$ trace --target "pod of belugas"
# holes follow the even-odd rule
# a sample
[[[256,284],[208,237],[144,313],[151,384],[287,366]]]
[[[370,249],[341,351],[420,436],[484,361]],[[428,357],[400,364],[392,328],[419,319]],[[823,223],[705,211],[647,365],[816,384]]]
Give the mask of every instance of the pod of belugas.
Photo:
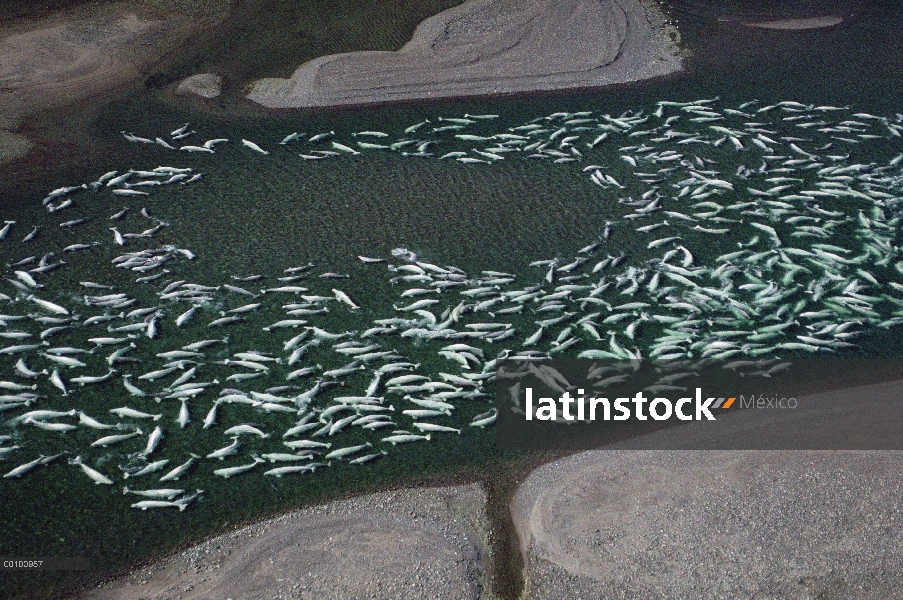
[[[84,398],[123,421],[109,426],[78,411],[78,427],[124,429],[81,447],[70,434],[53,435],[58,450],[85,457],[84,473],[100,484],[110,479],[86,464],[102,465],[102,447],[112,442],[132,451],[141,419],[171,419],[183,428],[167,433],[167,444],[149,439],[143,454],[160,454],[155,463],[128,463],[127,477],[154,473],[169,459],[181,464],[159,479],[193,478],[213,459],[234,458],[215,475],[258,477],[331,470],[340,462],[364,465],[379,457],[398,458],[430,438],[429,432],[475,435],[498,417],[487,405],[498,359],[568,356],[603,358],[733,357],[732,368],[755,372],[762,357],[842,352],[871,330],[903,325],[903,258],[900,253],[903,212],[903,170],[894,143],[903,127],[903,116],[869,119],[795,103],[731,108],[710,102],[667,103],[618,115],[557,113],[508,128],[479,117],[447,117],[431,132],[425,121],[399,132],[329,133],[306,139],[297,134],[261,141],[271,155],[254,143],[216,148],[218,153],[242,153],[249,164],[278,158],[300,163],[293,152],[341,164],[353,153],[379,152],[388,157],[457,158],[457,169],[492,169],[502,158],[577,162],[587,185],[618,213],[572,256],[531,256],[535,271],[490,270],[473,274],[397,247],[387,260],[364,248],[346,293],[311,273],[312,263],[271,273],[232,275],[232,281],[280,280],[257,295],[233,284],[191,277],[192,250],[151,242],[163,224],[154,220],[157,203],[131,213],[114,199],[156,202],[163,184],[206,185],[208,180],[184,167],[117,168],[89,183],[64,186],[49,194],[47,220],[0,227],[0,240],[19,227],[42,232],[29,247],[51,240],[55,210],[76,211],[86,200],[108,209],[107,218],[65,220],[67,266],[37,252],[11,260],[0,286],[0,332],[10,340],[67,335],[66,352],[51,352],[48,344],[6,343],[0,361],[26,386],[1,403],[15,417],[33,413],[30,403],[62,414]],[[90,289],[116,288],[93,296],[60,291],[56,272],[72,269],[92,268]],[[253,451],[278,460],[306,462],[322,452],[326,461],[254,473]],[[360,278],[369,287],[385,282],[386,302],[358,296]],[[61,432],[76,426],[27,416],[18,422]],[[202,340],[207,321],[235,332],[221,340]],[[638,238],[630,255],[610,246],[626,232]],[[160,497],[139,508],[187,507],[189,503]],[[41,458],[10,471],[7,482],[43,464]],[[134,287],[105,276],[111,265],[135,281]],[[202,423],[189,421],[187,399],[206,415]],[[155,227],[139,234],[132,219],[151,219]],[[126,389],[136,408],[114,406]],[[193,151],[209,153],[223,138],[214,138]],[[153,137],[133,139],[170,154]],[[854,151],[851,141],[860,135],[876,136]],[[382,440],[382,451],[352,458]],[[681,381],[662,379],[657,389],[671,389]],[[168,231],[177,240],[179,223],[175,217]],[[379,138],[379,144],[358,143],[358,137]],[[321,265],[324,280],[340,276]],[[616,382],[621,375],[612,372],[599,380]],[[304,376],[316,382],[288,388]],[[117,220],[113,237],[102,224]],[[34,430],[22,427],[23,447]],[[882,137],[892,159],[882,160]],[[854,133],[842,122],[858,118]],[[234,301],[254,295],[252,305]],[[261,154],[255,160],[242,146]]]

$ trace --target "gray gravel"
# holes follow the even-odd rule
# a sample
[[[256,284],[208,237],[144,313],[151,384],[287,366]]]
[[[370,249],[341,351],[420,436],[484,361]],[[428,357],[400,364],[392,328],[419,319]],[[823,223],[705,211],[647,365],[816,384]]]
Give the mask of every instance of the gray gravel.
[[[272,78],[255,81],[247,98],[271,108],[289,108],[384,102],[401,100],[479,95],[600,86],[635,81],[665,75],[682,69],[676,46],[677,31],[668,27],[656,4],[646,0],[471,0],[422,21],[407,44],[397,52],[354,52],[321,57],[301,65],[289,79]]]
[[[527,597],[533,599],[569,598],[669,600],[709,598],[760,599],[883,599],[903,597],[903,463],[900,452],[756,451],[601,451],[582,454],[544,466],[531,474],[517,494],[514,507],[519,534],[529,550]]]
[[[488,528],[485,518],[485,495],[478,485],[441,488],[411,489],[375,494],[301,510],[243,528],[208,541],[119,580],[105,583],[82,596],[91,600],[246,599],[250,598],[323,600],[392,599],[492,599],[488,576],[491,557],[487,544]]]

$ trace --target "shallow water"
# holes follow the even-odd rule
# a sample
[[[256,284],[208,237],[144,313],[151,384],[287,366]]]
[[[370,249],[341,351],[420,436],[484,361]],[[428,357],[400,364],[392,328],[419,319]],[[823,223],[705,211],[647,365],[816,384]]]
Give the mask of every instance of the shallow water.
[[[212,111],[186,100],[172,100],[153,88],[105,108],[84,126],[90,152],[50,165],[38,186],[32,171],[26,188],[8,180],[0,204],[3,216],[20,224],[1,249],[6,262],[58,249],[89,236],[107,244],[91,261],[71,259],[71,265],[47,278],[49,298],[66,296],[85,278],[133,288],[126,274],[113,268],[97,269],[119,250],[111,247],[106,217],[126,204],[135,207],[121,229],[136,232],[150,224],[135,213],[143,206],[169,224],[147,248],[171,242],[198,254],[184,272],[192,282],[216,285],[235,275],[265,274],[272,278],[288,267],[314,262],[319,270],[352,274],[340,286],[367,308],[369,320],[390,310],[398,290],[386,283],[385,267],[362,266],[355,255],[388,257],[391,248],[408,247],[430,263],[455,265],[471,273],[487,268],[518,273],[527,281],[540,279],[544,272],[526,267],[532,260],[568,257],[597,237],[605,222],[624,212],[580,171],[585,162],[562,164],[509,159],[490,165],[472,165],[374,152],[306,162],[276,143],[288,133],[334,131],[343,142],[351,142],[350,132],[373,129],[395,132],[427,118],[496,113],[500,119],[475,125],[468,133],[495,132],[559,111],[594,110],[616,115],[628,110],[652,110],[658,100],[689,100],[720,95],[722,106],[734,107],[755,97],[765,104],[783,100],[836,105],[890,117],[901,110],[898,100],[903,89],[903,51],[898,27],[900,8],[857,6],[855,20],[828,31],[781,33],[756,31],[717,21],[696,2],[694,11],[674,7],[686,46],[694,49],[690,74],[598,91],[268,115],[227,99]],[[384,485],[391,481],[421,481],[479,469],[482,462],[498,460],[490,432],[470,429],[467,434],[405,448],[401,460],[383,460],[362,470],[340,465],[295,482],[286,479],[262,486],[257,479],[221,481],[207,473],[190,481],[207,492],[205,502],[182,513],[137,512],[127,508],[127,499],[89,481],[71,467],[59,466],[14,484],[0,483],[0,503],[33,509],[5,520],[0,531],[0,555],[87,555],[113,569],[238,522],[302,503]],[[51,189],[90,180],[111,169],[150,168],[158,164],[191,167],[205,175],[200,183],[158,189],[149,197],[79,204],[53,216],[90,216],[93,222],[69,232],[44,227],[30,250],[16,245],[32,223],[47,221],[39,202]],[[164,154],[160,147],[126,143],[118,132],[123,129],[151,137],[166,133],[189,121],[200,138],[251,139],[274,151],[265,157],[233,145],[214,155]],[[232,37],[207,65],[233,65],[227,74],[235,81],[266,74],[284,76],[278,69],[261,72],[267,49],[250,41],[253,68],[240,61]],[[94,579],[98,575],[42,574],[41,578],[8,577],[28,595]],[[190,451],[219,447],[222,435],[207,432],[194,439],[172,435],[164,452],[176,465]],[[885,163],[903,149],[896,139],[857,146],[857,161]],[[888,346],[890,331],[859,341],[862,356],[899,355],[900,346]],[[642,255],[646,242],[616,229],[611,242],[617,249]],[[87,390],[79,396],[80,409],[99,411],[110,403],[103,393]],[[366,318],[336,311],[326,322],[332,331],[357,326]],[[368,34],[343,32],[357,43],[339,40],[331,51],[368,46]],[[53,449],[56,434],[40,432],[32,438],[35,452]],[[267,344],[267,335],[248,327],[244,344]],[[229,419],[238,422],[258,417],[238,409]],[[279,317],[273,312],[254,317],[255,327]],[[479,405],[450,424],[466,426]],[[103,464],[109,468],[124,458],[111,451]],[[403,41],[399,33],[379,42],[390,47]],[[616,177],[628,168],[609,155]],[[178,405],[170,400],[164,422],[171,422]],[[173,77],[203,65],[194,63],[176,68]],[[726,158],[719,171],[732,173],[737,165]],[[725,250],[700,250],[700,262]],[[149,359],[164,343],[140,350]],[[80,442],[94,439],[92,432],[77,431]],[[150,303],[153,289],[140,292]],[[327,293],[332,282],[316,283]],[[194,411],[195,425],[204,416]],[[348,437],[349,445],[365,438]]]

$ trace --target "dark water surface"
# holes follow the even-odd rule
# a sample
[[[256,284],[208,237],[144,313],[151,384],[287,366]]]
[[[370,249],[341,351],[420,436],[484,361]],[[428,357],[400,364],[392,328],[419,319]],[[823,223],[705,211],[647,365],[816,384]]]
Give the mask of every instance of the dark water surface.
[[[427,261],[474,271],[492,269],[536,276],[526,265],[533,260],[569,256],[594,238],[619,209],[600,201],[598,188],[580,170],[584,163],[558,164],[511,159],[491,165],[473,165],[372,152],[330,160],[305,161],[276,145],[287,133],[333,131],[344,140],[352,132],[373,129],[397,133],[423,120],[493,112],[500,119],[482,126],[493,132],[559,111],[602,111],[616,116],[630,109],[651,111],[659,100],[691,100],[720,96],[723,107],[757,99],[766,104],[784,100],[852,107],[852,111],[891,116],[903,110],[903,12],[898,3],[739,3],[673,2],[668,5],[689,54],[688,72],[654,81],[575,93],[443,101],[351,109],[267,113],[229,95],[257,76],[288,76],[301,61],[331,52],[401,47],[418,21],[456,2],[240,2],[216,46],[201,49],[167,72],[155,74],[144,88],[101,107],[68,109],[67,144],[46,140],[33,158],[0,183],[0,215],[19,222],[15,240],[47,217],[39,202],[52,189],[91,180],[110,169],[151,168],[160,163],[191,167],[205,174],[201,183],[159,190],[145,200],[124,199],[120,205],[147,206],[151,213],[173,225],[159,240],[195,251],[190,281],[214,285],[228,281],[229,275],[280,274],[284,268],[313,261],[321,269],[354,275],[344,288],[364,305],[386,306],[393,300],[384,276],[362,266],[355,255],[385,256],[395,247],[409,247]],[[504,473],[507,459],[494,450],[492,431],[470,430],[464,435],[405,449],[402,460],[384,460],[362,470],[340,465],[295,482],[285,479],[268,485],[209,477],[199,482],[209,499],[181,513],[130,510],[125,499],[67,467],[0,485],[0,556],[89,556],[96,565],[91,573],[0,574],[0,597],[52,597],[236,524],[296,506],[392,485],[479,479],[483,472]],[[187,122],[199,132],[195,139],[247,138],[274,150],[268,157],[231,149],[213,155],[162,155],[159,147],[124,142],[120,130],[154,138]],[[208,106],[167,95],[165,85],[187,74],[215,69],[227,77],[227,95]],[[738,23],[751,16],[758,20],[840,13],[850,20],[827,30],[787,32],[750,29]],[[54,251],[77,240],[78,235],[45,227],[32,253]],[[101,275],[75,266],[55,277],[56,292]],[[103,238],[112,205],[79,207],[78,214],[93,217],[98,239]],[[888,351],[889,334],[863,341],[864,353]],[[6,263],[26,256],[10,239],[0,250]],[[875,145],[875,160],[884,161],[901,151]],[[84,408],[104,406],[105,398],[86,395]],[[182,456],[196,447],[181,443],[166,450]],[[619,249],[634,250],[629,235],[615,238]],[[195,440],[205,448],[216,443],[212,438]],[[867,158],[871,149],[865,145],[856,150]]]

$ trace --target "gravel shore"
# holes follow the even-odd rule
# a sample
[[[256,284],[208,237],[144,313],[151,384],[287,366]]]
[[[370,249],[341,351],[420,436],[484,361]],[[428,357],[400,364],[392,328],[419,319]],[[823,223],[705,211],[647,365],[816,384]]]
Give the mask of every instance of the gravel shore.
[[[699,421],[551,462],[533,471],[519,487],[512,502],[512,513],[525,558],[526,597],[537,600],[557,598],[630,599],[762,598],[859,600],[903,597],[903,497],[903,452],[896,450],[657,450],[651,448],[844,448],[889,448],[901,435],[900,409],[903,382],[895,381],[800,397],[800,409],[764,419],[756,409],[738,411],[716,430]]]
[[[240,598],[343,600],[348,599],[405,599],[492,600],[488,525],[485,516],[485,495],[478,485],[439,488],[407,489],[373,494],[305,509],[245,527],[210,540],[115,581],[105,583],[81,595],[81,600],[190,600]]]

